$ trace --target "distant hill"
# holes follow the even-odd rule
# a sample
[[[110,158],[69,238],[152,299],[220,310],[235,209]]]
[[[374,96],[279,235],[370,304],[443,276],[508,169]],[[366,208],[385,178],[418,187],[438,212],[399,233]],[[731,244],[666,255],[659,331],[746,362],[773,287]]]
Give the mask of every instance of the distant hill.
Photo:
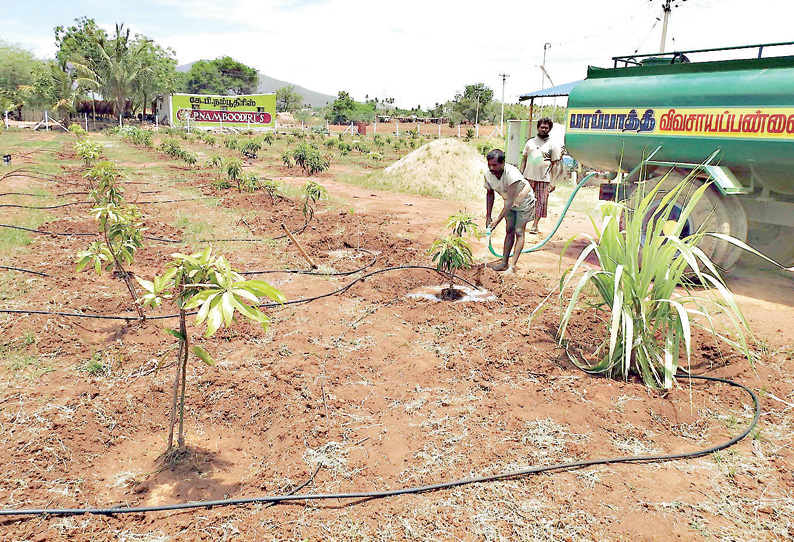
[[[313,91],[299,85],[275,79],[258,72],[260,78],[260,82],[257,88],[257,93],[274,93],[279,89],[286,86],[290,86],[294,87],[295,91],[303,97],[304,104],[308,107],[323,107],[335,100],[337,96],[328,95]],[[184,73],[190,70],[194,62],[177,66],[176,71]]]

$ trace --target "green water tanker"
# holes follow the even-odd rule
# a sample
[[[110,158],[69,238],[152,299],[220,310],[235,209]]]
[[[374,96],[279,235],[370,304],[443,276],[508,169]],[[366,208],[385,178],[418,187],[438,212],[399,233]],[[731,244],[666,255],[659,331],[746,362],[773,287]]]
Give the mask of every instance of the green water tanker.
[[[569,92],[566,149],[577,161],[599,170],[627,173],[620,182],[602,185],[602,198],[625,199],[630,205],[639,180],[652,184],[663,183],[658,199],[685,176],[692,175],[700,182],[713,181],[698,209],[690,216],[684,233],[701,228],[733,235],[787,265],[794,261],[794,56],[764,56],[770,50],[782,50],[788,43],[670,53],[666,55],[614,57],[614,68],[588,68],[588,77]],[[723,268],[733,267],[742,251],[714,238],[706,238],[700,246]],[[689,57],[698,54],[743,54],[751,50],[753,58],[689,62]]]

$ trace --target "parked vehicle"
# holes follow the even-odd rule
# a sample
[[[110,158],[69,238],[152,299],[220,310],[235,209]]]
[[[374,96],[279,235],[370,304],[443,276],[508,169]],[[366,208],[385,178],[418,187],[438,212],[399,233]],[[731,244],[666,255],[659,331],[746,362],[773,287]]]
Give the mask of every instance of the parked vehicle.
[[[693,175],[698,183],[714,181],[696,210],[689,218],[683,232],[688,234],[702,228],[735,236],[785,265],[794,262],[794,90],[794,56],[763,56],[771,50],[782,51],[794,42],[649,55],[614,57],[613,68],[589,67],[587,78],[570,90],[565,147],[575,159],[590,168],[627,173],[619,182],[602,185],[601,198],[625,200],[631,207],[639,181],[649,186],[664,183],[649,213],[653,213],[662,197],[686,175]],[[743,251],[714,237],[706,237],[700,246],[721,268],[732,268]],[[736,55],[750,51],[756,58],[690,62],[697,55]]]

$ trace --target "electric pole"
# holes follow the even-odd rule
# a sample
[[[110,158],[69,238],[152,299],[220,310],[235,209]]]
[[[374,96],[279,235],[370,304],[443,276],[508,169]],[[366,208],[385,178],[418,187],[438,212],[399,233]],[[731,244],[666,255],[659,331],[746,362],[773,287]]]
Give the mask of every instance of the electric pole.
[[[505,85],[506,79],[510,74],[502,73],[498,75],[502,78],[502,91],[501,106],[500,129],[500,133],[504,136],[503,120],[504,122],[504,103]]]
[[[662,8],[663,10],[663,24],[661,40],[660,49],[660,54],[663,54],[665,52],[666,38],[669,17],[671,12],[671,0],[665,0]]]

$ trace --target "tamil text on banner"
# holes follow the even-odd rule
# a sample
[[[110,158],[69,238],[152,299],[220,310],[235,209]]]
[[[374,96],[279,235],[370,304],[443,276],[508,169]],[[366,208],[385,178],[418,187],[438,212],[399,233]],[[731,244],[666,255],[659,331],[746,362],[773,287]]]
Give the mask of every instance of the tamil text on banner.
[[[275,117],[276,103],[275,94],[228,96],[174,94],[171,98],[171,114],[173,118],[182,123],[188,123],[198,126],[217,126],[226,124],[238,127],[242,126],[260,129],[265,128],[275,128]]]

